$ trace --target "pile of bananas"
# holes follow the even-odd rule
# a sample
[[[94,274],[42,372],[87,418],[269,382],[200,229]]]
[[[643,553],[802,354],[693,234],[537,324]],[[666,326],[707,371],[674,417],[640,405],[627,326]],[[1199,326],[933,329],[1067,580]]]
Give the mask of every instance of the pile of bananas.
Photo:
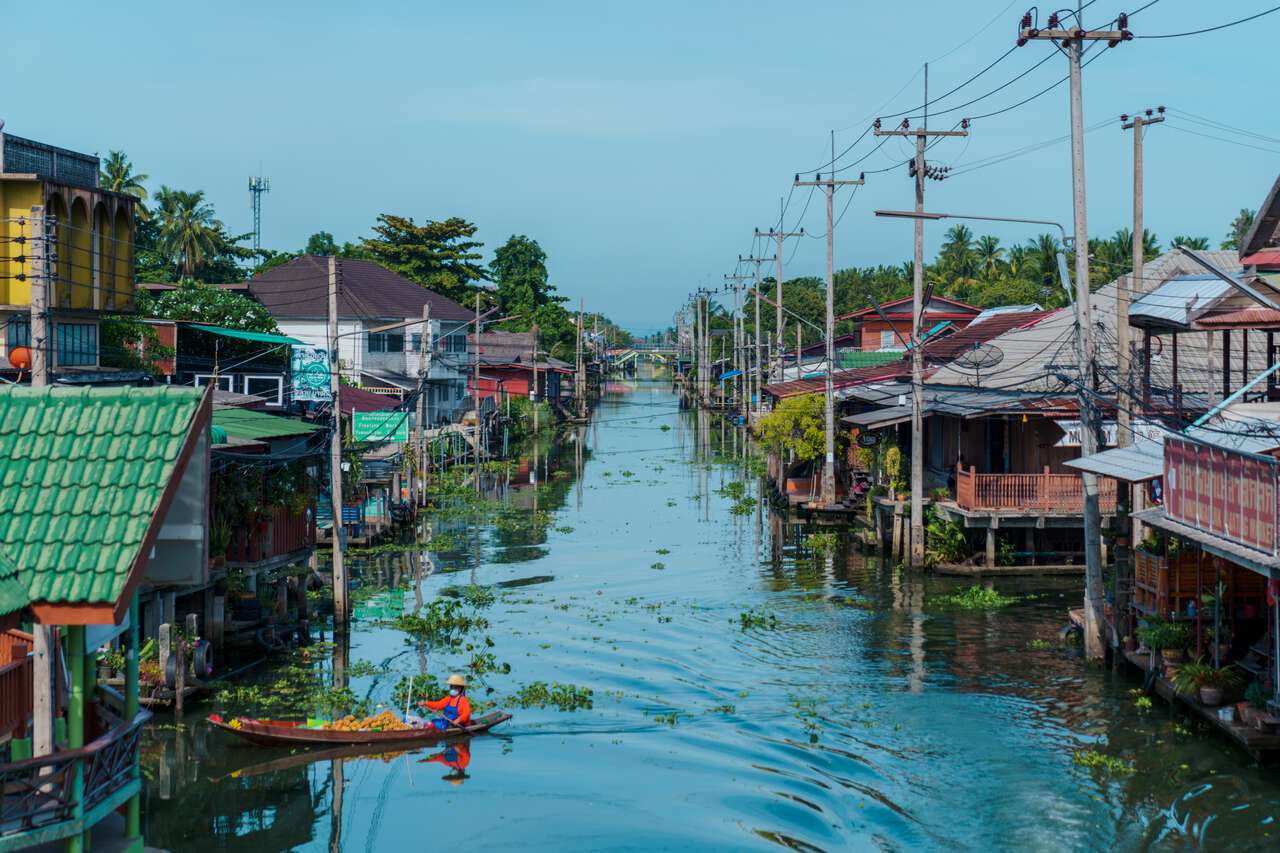
[[[348,715],[335,721],[324,724],[323,728],[327,730],[342,731],[404,731],[412,728],[400,720],[389,710],[385,710],[377,714],[358,720],[352,715]]]

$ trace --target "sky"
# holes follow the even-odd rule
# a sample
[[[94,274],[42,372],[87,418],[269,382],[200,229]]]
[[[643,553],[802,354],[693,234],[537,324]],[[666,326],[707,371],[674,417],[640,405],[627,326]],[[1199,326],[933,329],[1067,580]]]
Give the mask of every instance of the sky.
[[[263,244],[295,251],[317,230],[357,241],[383,211],[425,220],[461,216],[477,224],[487,255],[514,233],[539,240],[560,293],[640,334],[666,327],[694,288],[720,285],[742,255],[768,248],[753,242],[753,229],[778,225],[779,199],[790,197],[784,224],[810,233],[786,248],[784,276],[825,275],[825,207],[819,194],[792,189],[793,174],[827,167],[833,129],[842,166],[869,154],[846,174],[890,168],[910,156],[906,142],[860,137],[874,117],[909,110],[923,103],[924,63],[935,100],[1010,50],[1026,0],[854,2],[500,2],[239,2],[192,4],[137,0],[122,5],[67,1],[54,16],[40,3],[5,9],[6,63],[13,73],[0,98],[0,116],[11,133],[90,153],[122,148],[156,186],[203,190],[232,231],[250,231],[249,175],[269,176],[272,190],[263,200]],[[1176,234],[1210,237],[1215,247],[1239,208],[1257,208],[1280,169],[1280,117],[1259,109],[1272,85],[1266,69],[1280,26],[1280,14],[1198,37],[1135,40],[1102,52],[1083,75],[1085,144],[1089,233],[1107,235],[1131,223],[1132,136],[1120,128],[1119,114],[1166,104],[1171,119],[1145,136],[1146,223],[1165,243]],[[1023,106],[973,123],[969,138],[945,140],[930,152],[930,163],[953,166],[955,177],[927,185],[927,209],[1071,222],[1070,146],[1064,141],[960,175],[964,169],[1070,132],[1066,84]],[[901,263],[912,255],[911,223],[873,217],[874,208],[910,208],[913,183],[901,166],[870,175],[855,196],[837,195],[836,267]],[[1054,56],[1005,88],[969,106],[960,105],[1020,76],[1054,50],[1047,42],[1031,42],[931,109],[935,129],[1015,104],[1067,75],[1066,57]],[[1234,20],[1270,7],[1266,0],[1159,0],[1129,22],[1135,35],[1180,33]],[[1147,0],[1094,0],[1084,13],[1086,26],[1100,26]],[[1032,226],[973,226],[1015,243],[1034,235]],[[929,224],[925,253],[936,251],[947,225]]]

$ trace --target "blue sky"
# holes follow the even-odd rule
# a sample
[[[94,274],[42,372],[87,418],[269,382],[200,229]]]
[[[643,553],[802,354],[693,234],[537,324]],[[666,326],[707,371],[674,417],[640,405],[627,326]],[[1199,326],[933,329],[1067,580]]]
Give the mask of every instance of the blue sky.
[[[318,229],[356,240],[382,211],[429,219],[457,215],[473,220],[489,252],[515,232],[540,241],[560,291],[638,332],[664,327],[689,291],[732,271],[737,256],[752,251],[752,228],[773,225],[794,173],[826,163],[831,128],[842,150],[876,115],[916,107],[922,99],[921,65],[928,60],[935,97],[1007,51],[1026,0],[855,2],[442,3],[222,2],[214,4],[72,3],[55,15],[38,3],[6,9],[6,63],[12,73],[0,105],[8,131],[87,152],[123,148],[153,183],[205,191],[232,230],[250,229],[247,178],[261,169],[273,182],[264,204],[264,245],[296,250]],[[1190,38],[1133,41],[1108,52],[1084,72],[1085,126],[1112,120],[1086,137],[1089,232],[1108,234],[1130,221],[1131,136],[1119,129],[1118,114],[1159,104],[1271,137],[1280,137],[1280,118],[1261,107],[1273,81],[1266,66],[1280,28],[1280,13],[1239,27]],[[1237,209],[1257,206],[1280,169],[1280,145],[1199,124],[1183,115],[1147,136],[1147,225],[1166,241],[1177,232],[1221,239]],[[1063,143],[928,186],[929,209],[1070,220],[1069,148]],[[872,217],[874,207],[909,207],[913,190],[904,169],[869,176],[836,229],[837,266],[897,263],[911,256],[910,224]],[[956,168],[1068,133],[1066,85],[1021,108],[974,124],[971,138],[938,145],[930,160]],[[1266,9],[1265,0],[1161,0],[1130,22],[1135,34],[1183,32]],[[1066,74],[1065,59],[1055,57],[1002,92],[935,121],[934,126],[1013,104]],[[934,109],[945,109],[995,88],[1043,58],[1050,45],[1032,42]],[[789,257],[786,275],[823,274],[824,241],[806,238]],[[1146,1],[1094,0],[1084,20],[1094,27]],[[888,167],[908,150],[892,140],[855,170]],[[824,232],[823,206],[815,195],[802,223],[816,235]],[[1021,225],[989,228],[1007,242],[1031,236]],[[808,191],[793,195],[786,226],[796,226]],[[927,252],[940,242],[945,226],[929,226]],[[864,139],[849,156],[859,157],[874,145]]]

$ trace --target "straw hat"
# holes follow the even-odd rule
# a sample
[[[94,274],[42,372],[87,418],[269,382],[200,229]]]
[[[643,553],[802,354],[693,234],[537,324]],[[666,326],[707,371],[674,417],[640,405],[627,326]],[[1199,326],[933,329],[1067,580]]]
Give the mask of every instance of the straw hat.
[[[447,685],[460,687],[465,689],[467,685],[466,680],[461,674],[456,673],[449,676],[447,680]]]

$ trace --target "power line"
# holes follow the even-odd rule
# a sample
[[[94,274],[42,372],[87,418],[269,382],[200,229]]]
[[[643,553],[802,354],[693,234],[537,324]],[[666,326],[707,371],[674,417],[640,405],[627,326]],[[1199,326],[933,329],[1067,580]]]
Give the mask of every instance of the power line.
[[[1280,6],[1276,6],[1247,17],[1214,26],[1186,32],[1154,35],[1139,35],[1135,38],[1157,39],[1176,38],[1213,32],[1231,27],[1257,19],[1280,10]]]

